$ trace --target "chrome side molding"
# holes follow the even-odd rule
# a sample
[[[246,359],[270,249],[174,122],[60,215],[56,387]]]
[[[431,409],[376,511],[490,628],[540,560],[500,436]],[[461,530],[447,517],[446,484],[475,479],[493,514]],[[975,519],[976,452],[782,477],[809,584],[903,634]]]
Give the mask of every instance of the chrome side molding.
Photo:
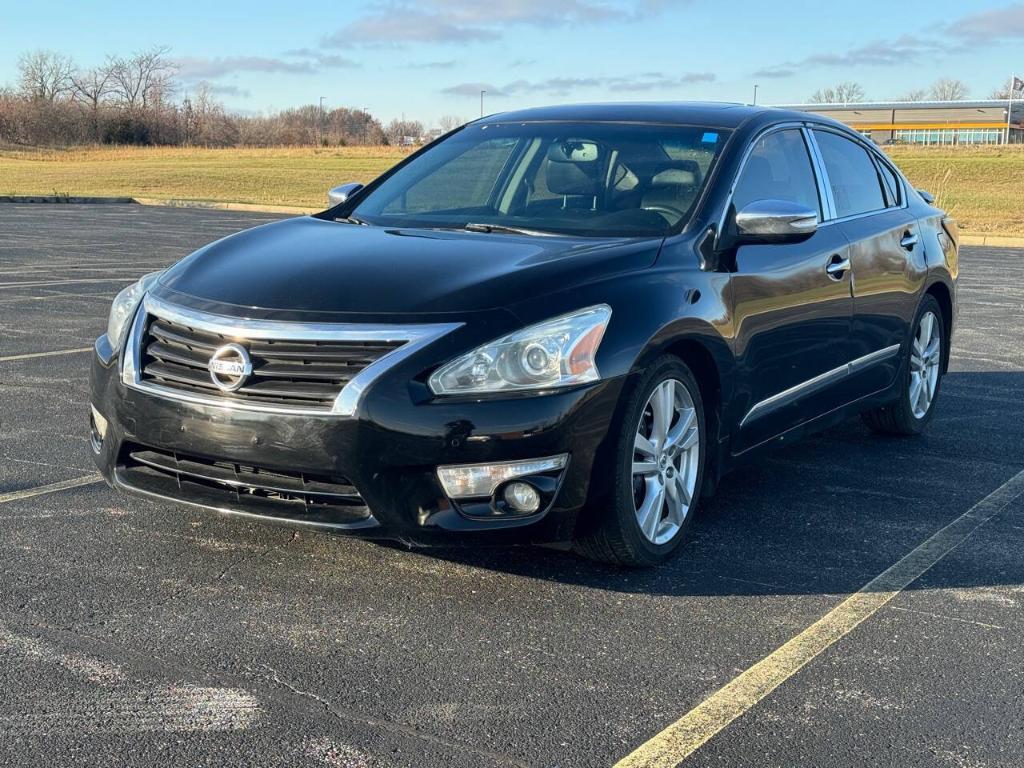
[[[460,327],[463,323],[411,324],[369,324],[292,322],[249,319],[211,314],[175,305],[148,294],[143,300],[134,318],[121,361],[121,380],[127,387],[162,397],[229,410],[241,410],[312,416],[345,417],[354,415],[365,391],[381,374],[424,347]],[[324,410],[231,400],[221,397],[181,391],[142,380],[142,344],[149,316],[239,340],[328,341],[372,341],[404,343],[364,368],[341,389],[330,410]]]
[[[756,403],[747,413],[740,422],[740,427],[792,403],[800,398],[821,390],[849,376],[864,370],[898,354],[901,344],[896,344],[875,351],[836,368],[832,369]]]

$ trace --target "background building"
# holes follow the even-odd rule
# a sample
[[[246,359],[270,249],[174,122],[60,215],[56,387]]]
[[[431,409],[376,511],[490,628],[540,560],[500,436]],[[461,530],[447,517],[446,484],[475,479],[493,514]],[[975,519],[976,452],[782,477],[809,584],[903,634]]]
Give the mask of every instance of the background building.
[[[1006,142],[1008,101],[983,100],[979,101],[909,102],[866,102],[845,104],[816,104],[780,105],[786,108],[819,113],[843,122],[878,143],[951,144],[998,144]],[[1014,101],[1009,131],[1009,143],[1024,143],[1024,101]]]

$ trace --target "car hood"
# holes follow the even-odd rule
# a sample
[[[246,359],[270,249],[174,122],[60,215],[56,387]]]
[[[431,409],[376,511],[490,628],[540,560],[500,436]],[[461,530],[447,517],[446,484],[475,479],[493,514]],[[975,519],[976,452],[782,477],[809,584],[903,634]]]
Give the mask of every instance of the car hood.
[[[292,312],[395,313],[463,312],[490,309],[651,265],[656,260],[662,239],[635,240],[529,236],[360,226],[303,216],[250,229],[205,246],[167,271],[159,281],[167,288],[207,302]]]

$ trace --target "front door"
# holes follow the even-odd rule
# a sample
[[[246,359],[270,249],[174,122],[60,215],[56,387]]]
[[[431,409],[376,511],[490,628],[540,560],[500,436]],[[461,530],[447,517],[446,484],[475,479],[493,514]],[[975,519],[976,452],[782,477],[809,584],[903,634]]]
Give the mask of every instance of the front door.
[[[848,241],[840,227],[824,224],[807,240],[794,244],[752,244],[738,246],[735,272],[729,277],[735,327],[735,352],[739,367],[738,385],[731,411],[735,426],[734,447],[739,453],[842,404],[841,385],[850,356],[849,338],[852,316]],[[794,202],[822,213],[817,183],[803,132],[798,128],[784,128],[759,137],[741,171],[734,193],[730,216],[755,200],[778,199]]]

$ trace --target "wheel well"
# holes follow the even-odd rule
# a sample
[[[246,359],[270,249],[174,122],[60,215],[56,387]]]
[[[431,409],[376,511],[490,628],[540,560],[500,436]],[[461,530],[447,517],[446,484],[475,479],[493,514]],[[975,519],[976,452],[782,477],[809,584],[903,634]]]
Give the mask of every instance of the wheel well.
[[[927,293],[935,298],[939,305],[943,316],[943,326],[945,331],[946,341],[943,352],[943,372],[947,371],[951,346],[953,313],[952,298],[950,292],[947,286],[940,282],[935,282],[927,289]]]

